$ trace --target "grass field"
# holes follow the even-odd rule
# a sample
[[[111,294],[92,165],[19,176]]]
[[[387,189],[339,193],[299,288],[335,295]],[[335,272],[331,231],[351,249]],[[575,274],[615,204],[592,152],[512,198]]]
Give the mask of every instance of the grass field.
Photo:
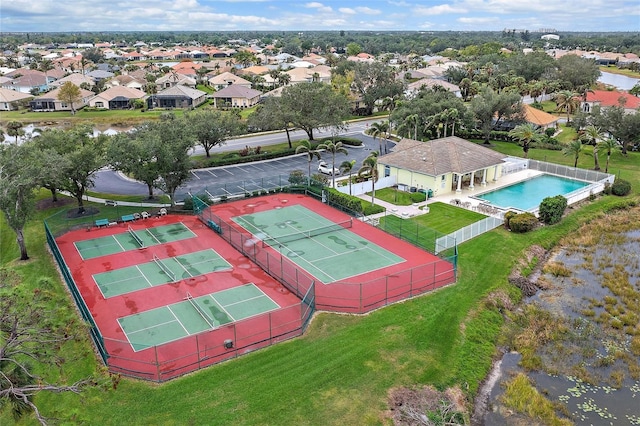
[[[36,400],[44,415],[63,418],[74,424],[134,425],[159,424],[167,425],[204,424],[262,425],[298,424],[302,425],[389,424],[384,415],[389,388],[429,384],[441,389],[457,385],[472,398],[491,365],[503,321],[502,315],[494,304],[485,302],[487,295],[498,290],[518,301],[520,291],[507,283],[507,276],[525,249],[534,243],[550,249],[563,236],[578,229],[581,224],[599,215],[609,206],[620,202],[620,198],[607,196],[572,212],[557,225],[546,226],[527,234],[511,233],[499,228],[459,246],[458,283],[442,290],[361,316],[348,316],[318,313],[303,337],[277,345],[160,385],[122,378],[116,389],[91,389],[80,395],[41,393]],[[39,211],[24,231],[32,260],[22,263],[17,263],[18,251],[14,235],[0,217],[0,260],[2,265],[13,268],[22,275],[25,286],[36,288],[48,283],[52,306],[59,307],[60,319],[76,314],[46,248],[41,220],[55,210]],[[100,367],[87,340],[83,345],[67,350],[86,355],[81,360],[41,373],[53,380],[63,377],[71,381],[99,371]],[[625,158],[618,153],[611,158],[611,169],[632,183],[635,197],[639,190],[640,168],[637,152]],[[555,151],[532,150],[529,157],[571,165],[573,160]],[[514,144],[494,142],[495,149],[507,154],[521,155],[521,148]],[[425,224],[447,233],[454,219],[450,218]],[[441,213],[433,206],[428,218],[446,217],[448,205],[443,204]],[[0,424],[14,424],[8,413],[0,413]],[[593,158],[582,157],[579,165],[592,169]],[[38,424],[29,416],[18,424]]]

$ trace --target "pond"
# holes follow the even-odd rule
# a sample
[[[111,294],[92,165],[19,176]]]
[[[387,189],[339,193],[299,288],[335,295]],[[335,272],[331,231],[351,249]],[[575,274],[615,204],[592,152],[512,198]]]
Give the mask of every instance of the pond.
[[[26,135],[18,138],[18,143],[22,142],[31,136],[38,135],[40,130],[51,128],[64,128],[64,126],[57,125],[53,126],[43,126],[31,124],[27,124],[22,129]],[[94,137],[102,133],[103,134],[113,135],[121,132],[130,130],[133,128],[130,126],[126,126],[120,127],[110,125],[112,126],[94,126],[93,131],[93,135]],[[4,143],[15,143],[17,138],[8,136],[5,132]]]
[[[640,78],[634,78],[623,75],[605,72],[602,72],[600,76],[597,81],[614,87],[621,90],[629,90],[633,87],[640,82]]]
[[[505,383],[517,373],[525,372],[539,392],[551,401],[563,407],[561,411],[576,425],[640,425],[640,358],[637,347],[640,325],[637,320],[640,310],[640,230],[634,229],[591,240],[587,245],[567,247],[553,256],[547,264],[559,265],[570,272],[561,276],[542,274],[546,289],[527,299],[525,303],[534,304],[554,315],[558,328],[567,327],[563,337],[547,344],[537,350],[544,371],[525,371],[519,364],[522,355],[514,352],[507,353],[496,365],[487,382],[493,377],[495,384],[480,392],[489,398],[481,424],[523,424],[524,416],[504,406],[501,399]],[[580,231],[586,234],[575,238],[590,239],[588,231]]]

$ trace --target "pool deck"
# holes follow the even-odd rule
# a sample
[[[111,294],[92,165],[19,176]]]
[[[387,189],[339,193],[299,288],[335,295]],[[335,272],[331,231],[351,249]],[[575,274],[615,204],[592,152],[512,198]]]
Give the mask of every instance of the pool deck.
[[[450,204],[454,200],[459,200],[460,204],[469,203],[468,208],[475,211],[482,201],[470,197],[500,188],[543,174],[543,172],[527,169],[500,177],[498,181],[488,181],[485,186],[478,185],[471,189],[465,187],[458,193],[454,192],[441,195],[437,195],[426,201],[406,206],[400,206],[392,204],[376,198],[375,203],[386,208],[387,212],[370,216],[374,218],[384,216],[389,213],[405,218],[409,218],[419,215],[429,213],[425,206],[435,202],[440,202]],[[363,193],[357,197],[370,201],[371,197]]]

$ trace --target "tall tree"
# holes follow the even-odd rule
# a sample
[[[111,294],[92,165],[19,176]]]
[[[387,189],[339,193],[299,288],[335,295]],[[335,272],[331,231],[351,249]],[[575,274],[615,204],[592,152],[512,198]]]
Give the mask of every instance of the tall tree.
[[[539,128],[530,123],[526,123],[516,127],[509,132],[510,136],[519,141],[524,153],[524,158],[528,158],[528,153],[532,143],[539,141],[542,136],[543,136]]]
[[[290,120],[293,125],[303,130],[307,133],[309,140],[314,140],[313,129],[341,128],[345,127],[344,121],[349,115],[349,107],[347,99],[344,96],[334,93],[329,85],[317,82],[315,83],[301,83],[286,87],[283,91],[281,98],[282,106],[291,112]]]
[[[129,132],[122,132],[113,136],[109,142],[106,153],[110,166],[115,170],[121,171],[137,180],[146,184],[148,191],[148,199],[154,199],[154,186],[159,177],[158,164],[156,160],[155,148],[156,142],[153,137],[147,137],[147,128],[144,124],[138,126]]]
[[[379,144],[379,148],[378,152],[383,153],[382,146],[382,138],[385,137],[389,129],[389,121],[384,121],[382,122],[376,122],[372,123],[370,130],[370,135],[374,140],[378,139]]]
[[[296,149],[296,154],[302,154],[300,153],[306,154],[307,159],[308,163],[308,178],[310,183],[311,175],[311,163],[314,158],[321,159],[321,152],[316,148],[314,148],[310,141],[304,139]]]
[[[25,224],[33,214],[35,203],[34,189],[38,186],[38,175],[39,171],[35,166],[33,148],[28,144],[21,145],[0,145],[0,209],[4,214],[8,225],[16,233],[16,240],[20,250],[20,261],[29,259],[23,232]],[[0,351],[0,361],[2,356]]]
[[[248,123],[249,127],[260,131],[279,130],[284,129],[286,133],[289,148],[293,148],[290,134],[290,127],[292,112],[284,107],[279,97],[267,97],[248,118]]]
[[[349,194],[352,195],[352,175],[353,167],[355,166],[356,160],[345,160],[340,164],[339,168],[342,174],[346,173],[348,174]]]
[[[48,71],[49,71],[55,68],[51,60],[47,59],[43,59],[40,64],[39,69],[41,71],[44,73],[45,77],[46,90],[48,91],[49,90]]]
[[[47,425],[47,420],[36,404],[35,396],[40,392],[63,393],[80,393],[83,389],[98,384],[91,376],[74,382],[67,382],[63,374],[58,383],[51,382],[37,371],[57,370],[65,360],[63,347],[73,342],[79,342],[83,338],[82,333],[76,333],[75,330],[85,330],[77,323],[77,316],[73,310],[61,309],[57,305],[52,310],[51,291],[34,291],[22,282],[18,274],[9,269],[0,269],[0,347],[0,410],[7,407],[17,419],[32,412],[40,424]],[[55,286],[44,280],[40,285]],[[33,366],[34,362],[40,366],[37,370]],[[63,316],[65,312],[71,313]],[[81,351],[82,356],[87,356]]]
[[[362,165],[358,171],[358,176],[362,176],[370,179],[372,186],[372,192],[371,205],[373,206],[375,203],[375,184],[378,180],[379,176],[379,173],[377,165],[378,157],[378,153],[374,151],[367,157],[363,160]]]
[[[61,171],[65,180],[62,188],[71,193],[77,201],[78,205],[78,213],[81,214],[85,212],[84,203],[84,196],[87,190],[94,185],[95,173],[107,164],[104,153],[109,136],[101,134],[96,137],[92,137],[93,131],[92,127],[88,125],[80,125],[67,131],[66,132],[67,145],[63,155],[68,162],[66,167]]]
[[[20,137],[25,135],[25,133],[23,129],[24,124],[22,122],[16,121],[10,121],[7,125],[7,135],[11,137],[15,137],[15,141],[17,145],[18,142]]]
[[[246,127],[241,119],[236,115],[221,111],[212,109],[200,109],[192,112],[185,113],[185,121],[198,143],[204,148],[207,158],[209,158],[211,149],[217,146],[222,146],[229,139],[245,132]]]
[[[344,147],[342,142],[338,141],[339,142],[327,141],[316,146],[318,150],[324,150],[331,154],[332,162],[332,170],[336,170],[335,158],[337,154],[341,154],[348,155],[348,150]],[[332,173],[332,187],[336,188],[335,187],[335,173]]]
[[[398,98],[404,93],[404,83],[400,80],[396,79],[394,69],[380,62],[369,63],[363,62],[355,64],[354,75],[354,87],[356,92],[361,98],[365,106],[364,111],[364,115],[371,115],[377,103],[387,97]]]
[[[606,152],[607,158],[605,168],[605,173],[608,173],[608,170],[610,162],[610,158],[613,151],[620,148],[618,143],[615,139],[611,138],[607,138],[602,140],[598,143],[598,149]]]
[[[67,81],[61,86],[58,94],[58,98],[63,102],[70,106],[72,115],[75,115],[75,104],[81,100],[81,89],[77,86],[69,81]]]
[[[518,93],[510,92],[507,91],[498,93],[487,87],[480,94],[471,101],[470,108],[474,115],[478,126],[483,134],[485,144],[489,144],[489,136],[494,127],[500,122],[504,120],[508,120],[513,121],[522,120],[523,111],[522,110],[522,102]]]
[[[65,130],[52,128],[54,129],[46,129],[40,132],[30,141],[39,152],[37,159],[40,172],[40,185],[50,191],[52,196],[52,202],[58,202],[57,191],[63,188],[65,181],[64,170],[70,169],[69,159],[64,155],[68,150],[67,135]]]
[[[562,151],[564,156],[572,156],[574,159],[574,168],[576,168],[579,157],[582,152],[583,148],[582,142],[577,138],[569,143]]]
[[[562,111],[566,112],[567,116],[567,124],[571,123],[570,122],[570,115],[575,112],[576,112],[579,107],[580,103],[580,98],[578,93],[568,90],[564,90],[553,94],[552,98],[556,104],[556,108],[558,111]]]
[[[599,146],[598,144],[602,137],[603,136],[601,131],[597,126],[590,125],[585,128],[583,133],[580,139],[593,146],[594,170],[600,170],[598,151],[599,151]]]

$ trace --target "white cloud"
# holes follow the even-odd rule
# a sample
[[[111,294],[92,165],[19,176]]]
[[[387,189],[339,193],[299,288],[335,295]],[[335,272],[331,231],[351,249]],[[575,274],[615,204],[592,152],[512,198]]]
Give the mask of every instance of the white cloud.
[[[412,9],[413,13],[420,15],[430,15],[455,14],[465,13],[468,11],[466,8],[458,7],[454,7],[448,4],[442,4],[437,6],[427,7],[419,5]]]
[[[338,9],[339,12],[345,14],[349,15],[353,15],[357,13],[354,9],[345,7],[343,7]]]
[[[312,2],[305,4],[305,7],[315,9],[319,12],[326,13],[330,13],[334,10],[329,6],[325,6],[324,4],[317,2]]]
[[[462,17],[457,19],[457,21],[462,23],[465,24],[483,24],[492,23],[500,21],[500,19],[496,17]]]
[[[381,11],[377,9],[373,9],[368,7],[356,7],[355,9],[358,13],[368,15],[377,15],[381,14]]]

